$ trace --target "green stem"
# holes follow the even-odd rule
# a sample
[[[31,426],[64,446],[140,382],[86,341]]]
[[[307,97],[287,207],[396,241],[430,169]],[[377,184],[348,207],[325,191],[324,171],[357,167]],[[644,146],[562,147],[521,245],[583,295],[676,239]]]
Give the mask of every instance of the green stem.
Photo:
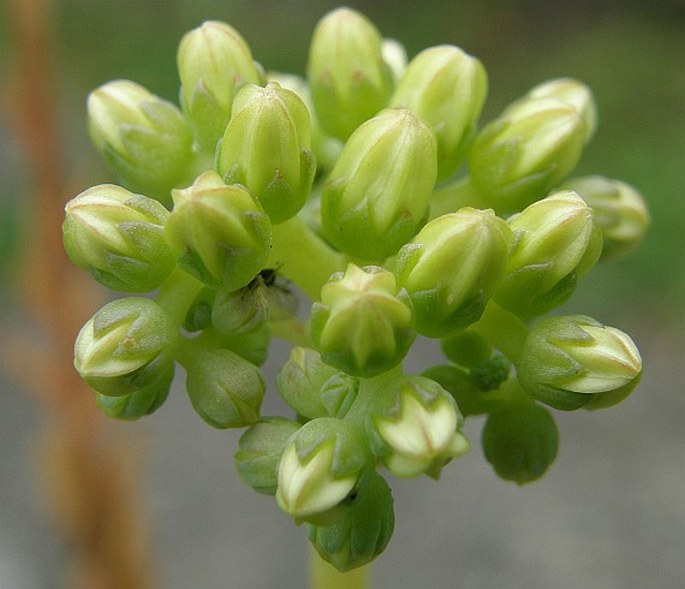
[[[203,283],[196,279],[186,272],[177,267],[167,278],[161,286],[155,300],[169,315],[178,326],[184,323],[187,312],[197,295],[204,286]]]
[[[313,300],[319,300],[321,286],[326,283],[332,274],[345,269],[345,261],[344,256],[330,247],[306,225],[300,217],[296,216],[287,221],[272,227],[272,248],[268,263],[269,266],[278,268],[287,278],[291,280],[306,294]]]
[[[488,304],[480,320],[469,328],[484,337],[506,356],[512,363],[517,364],[525,340],[529,331],[527,325],[517,316],[501,307],[492,300]]]
[[[455,212],[459,209],[466,206],[483,209],[490,208],[482,197],[476,190],[468,176],[435,190],[431,196],[430,205],[430,220],[445,214]]]
[[[369,565],[363,566],[348,572],[341,573],[321,558],[313,547],[310,548],[310,575],[311,589],[367,589],[369,586]]]

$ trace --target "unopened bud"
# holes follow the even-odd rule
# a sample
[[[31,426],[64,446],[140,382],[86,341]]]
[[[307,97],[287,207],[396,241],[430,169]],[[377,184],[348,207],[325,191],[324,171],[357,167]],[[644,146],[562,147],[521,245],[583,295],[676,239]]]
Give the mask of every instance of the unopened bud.
[[[88,98],[89,131],[93,142],[106,161],[120,177],[122,183],[132,190],[153,196],[168,204],[170,190],[186,182],[192,165],[192,135],[189,127],[181,113],[174,105],[154,95],[143,87],[130,81],[118,80],[107,83],[91,93]]]
[[[426,219],[429,199],[435,183],[437,170],[436,141],[428,127],[409,111],[404,109],[387,109],[358,128],[346,143],[322,193],[321,216],[324,236],[341,251],[362,260],[379,261],[394,253],[413,236]]]
[[[514,236],[512,252],[504,279],[497,288],[495,298],[500,305],[525,318],[537,316],[557,307],[567,300],[575,288],[577,279],[594,266],[601,252],[601,233],[593,220],[592,209],[573,191],[560,191],[527,207],[522,213],[509,219],[509,224]]]
[[[104,305],[83,327],[76,338],[74,366],[89,386],[102,395],[117,396],[130,395],[151,387],[157,387],[168,379],[169,371],[173,372],[174,352],[178,336],[177,327],[163,309],[152,300],[139,297],[126,297]]]
[[[157,288],[175,266],[175,257],[164,237],[164,225],[170,213],[156,200],[134,194],[119,186],[107,184],[90,188],[68,202],[65,208],[66,216],[62,229],[65,249],[70,258],[76,265],[89,270],[98,281],[111,289],[132,292],[145,292]]]
[[[246,189],[235,185],[227,186],[215,172],[204,172],[188,189],[176,190],[172,194],[175,206],[166,224],[166,238],[179,256],[178,265],[209,286],[226,290],[233,290],[247,285],[265,264],[269,253],[271,230],[269,219],[259,204]]]
[[[458,212],[444,215],[428,222],[412,240],[399,251],[396,260],[396,271],[399,285],[406,289],[412,301],[414,312],[414,326],[419,333],[433,337],[441,337],[462,329],[478,320],[495,288],[503,277],[508,263],[511,233],[505,221],[495,216],[493,211],[468,208],[461,208]]]
[[[483,199],[499,213],[511,213],[519,210],[543,196],[563,179],[575,166],[581,156],[585,135],[585,125],[576,108],[554,98],[542,98],[522,101],[506,110],[501,116],[485,126],[476,137],[470,149],[469,164],[470,177]]]
[[[257,421],[265,389],[265,382],[259,370],[256,366],[229,350],[225,349],[213,349],[200,352],[186,366],[187,371],[186,386],[193,407],[200,417],[211,426],[222,429],[227,428],[244,427]]]
[[[348,423],[334,418],[317,418],[306,423],[291,439],[284,452],[280,462],[278,474],[278,486],[276,497],[279,507],[286,513],[298,519],[308,518],[322,514],[334,508],[346,498],[353,489],[369,459],[364,437]]]
[[[316,169],[314,157],[310,149],[310,121],[307,107],[295,92],[285,89],[275,82],[270,82],[265,88],[250,84],[240,89],[234,98],[231,119],[226,129],[218,154],[218,168],[226,183],[231,184],[238,183],[244,185],[259,201],[273,223],[280,223],[294,216],[303,206],[310,192]]]
[[[345,273],[337,273],[322,287],[321,302],[313,304],[311,319],[311,337],[324,362],[348,373],[359,376],[372,376],[386,371],[400,363],[408,351],[416,335],[411,327],[412,319],[411,303],[406,293],[397,287],[395,277],[391,272],[375,266],[360,268],[350,263]]]
[[[235,463],[239,474],[246,483],[258,492],[269,495],[275,495],[278,484],[278,469],[281,458],[289,439],[302,426],[297,422],[278,417],[269,417],[261,420],[257,423],[249,427],[241,437],[235,457]]]
[[[371,22],[359,12],[346,8],[340,8],[331,12],[319,21],[312,38],[309,55],[308,72],[314,106],[319,120],[326,133],[345,141],[357,127],[385,107],[392,90],[392,72],[383,59],[382,37]]]
[[[389,486],[383,478],[372,469],[367,469],[354,488],[343,501],[333,523],[325,526],[307,524],[307,536],[319,555],[342,573],[371,562],[385,549],[393,533],[395,520],[392,495]]]
[[[442,179],[451,176],[464,158],[468,144],[475,134],[477,121],[482,109],[487,93],[487,75],[480,61],[454,46],[444,45],[423,50],[409,63],[395,90],[389,106],[406,108],[423,120],[435,134],[437,140],[438,168],[438,178]]]
[[[443,466],[452,458],[464,454],[468,449],[469,443],[459,430],[464,421],[450,395],[436,382],[424,377],[414,376],[399,378],[385,395],[384,402],[375,407],[371,419],[372,434],[376,442],[375,453],[379,455],[386,467],[394,474],[401,477],[414,477],[424,473],[437,479]]]
[[[249,46],[236,30],[223,22],[208,21],[185,35],[181,41],[178,52],[178,68],[181,81],[181,95],[183,109],[193,126],[198,143],[206,150],[214,150],[217,142],[222,136],[230,118],[233,97],[238,88],[247,83],[259,84],[261,80],[259,71],[254,62]]]
[[[561,410],[572,410],[584,406],[588,408],[600,408],[615,404],[627,397],[637,384],[642,372],[642,362],[638,349],[628,335],[617,329],[606,326],[588,317],[577,315],[557,316],[541,321],[532,328],[525,342],[517,368],[517,376],[523,388],[540,401]]]
[[[508,404],[489,414],[482,433],[482,443],[485,456],[500,478],[515,482],[520,485],[537,480],[544,474],[556,457],[558,448],[558,431],[553,418],[546,409],[533,403]]]

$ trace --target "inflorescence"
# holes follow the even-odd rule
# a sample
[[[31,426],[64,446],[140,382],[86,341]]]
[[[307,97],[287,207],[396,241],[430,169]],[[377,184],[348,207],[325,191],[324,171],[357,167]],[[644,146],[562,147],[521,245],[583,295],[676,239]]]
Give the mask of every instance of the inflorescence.
[[[134,294],[106,304],[83,326],[75,345],[75,365],[106,415],[132,420],[155,411],[166,400],[178,363],[185,369],[187,394],[196,413],[215,428],[246,428],[234,458],[241,477],[258,492],[273,495],[281,509],[304,526],[319,555],[344,571],[373,560],[387,545],[394,527],[392,496],[384,475],[438,477],[443,466],[470,448],[462,429],[465,417],[484,415],[483,453],[500,477],[521,484],[540,478],[557,455],[558,433],[550,410],[603,409],[626,398],[643,372],[640,354],[628,335],[583,315],[547,315],[569,299],[578,281],[598,263],[624,254],[640,241],[650,220],[644,202],[632,186],[599,176],[568,179],[596,127],[596,110],[590,89],[574,79],[557,79],[538,85],[485,126],[477,124],[487,93],[487,74],[480,61],[451,44],[427,48],[408,62],[401,44],[381,37],[374,25],[358,12],[343,7],[326,15],[317,25],[311,43],[306,78],[263,70],[238,32],[222,22],[207,22],[184,36],[179,47],[180,109],[131,81],[115,80],[93,91],[88,98],[89,129],[94,144],[116,174],[119,184],[99,184],[67,203],[63,242],[70,258],[108,288]],[[284,416],[261,416],[260,409],[267,385],[261,369],[273,336],[292,342],[294,348],[275,378],[275,387],[293,412]],[[404,374],[402,362],[418,335],[439,339],[445,359],[420,374]],[[308,319],[298,319],[293,284],[313,301]]]

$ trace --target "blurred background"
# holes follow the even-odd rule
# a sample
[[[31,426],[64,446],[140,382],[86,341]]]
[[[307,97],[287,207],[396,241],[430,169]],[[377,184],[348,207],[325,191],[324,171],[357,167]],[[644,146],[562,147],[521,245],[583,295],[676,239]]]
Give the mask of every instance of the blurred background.
[[[270,69],[304,73],[309,39],[316,21],[337,3],[320,0],[185,0],[8,0],[0,6],[0,437],[0,588],[5,589],[265,588],[303,587],[308,550],[304,536],[268,497],[257,495],[240,482],[231,459],[240,433],[212,431],[194,415],[180,385],[157,414],[134,424],[105,421],[95,414],[88,394],[72,375],[70,354],[76,330],[105,300],[90,280],[64,262],[58,236],[64,202],[87,187],[113,179],[87,140],[84,103],[89,90],[117,77],[134,80],[173,102],[179,94],[174,52],[183,33],[208,19],[224,20],[238,29],[250,44],[256,59]],[[466,427],[474,447],[468,456],[448,466],[438,484],[431,480],[393,481],[398,526],[388,549],[372,566],[372,587],[579,589],[680,588],[685,577],[685,380],[683,376],[685,317],[685,4],[682,0],[623,1],[477,0],[389,3],[369,0],[346,3],[369,16],[384,35],[404,42],[410,57],[427,46],[451,42],[480,58],[489,73],[490,91],[483,122],[532,86],[552,77],[573,76],[591,85],[598,103],[599,128],[576,173],[617,177],[639,188],[649,204],[653,224],[643,245],[631,256],[592,271],[565,310],[587,314],[629,332],[643,352],[646,373],[638,390],[621,405],[604,412],[556,414],[561,434],[559,458],[541,482],[520,488],[497,479],[481,454],[478,419]],[[272,375],[287,351],[277,346],[266,368]],[[435,351],[429,346],[413,361],[418,371]],[[272,386],[264,413],[280,409]]]

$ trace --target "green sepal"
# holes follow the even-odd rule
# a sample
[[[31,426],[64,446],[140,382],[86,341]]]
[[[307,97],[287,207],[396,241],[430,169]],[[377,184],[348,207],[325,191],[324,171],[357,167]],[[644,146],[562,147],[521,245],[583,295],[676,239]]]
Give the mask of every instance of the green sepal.
[[[189,332],[195,332],[204,330],[212,325],[212,309],[217,292],[214,289],[204,287],[198,294],[187,311],[184,321],[183,328]]]
[[[174,364],[170,364],[166,370],[160,372],[157,380],[129,395],[115,396],[104,395],[96,392],[96,404],[104,413],[110,417],[125,420],[134,420],[154,412],[164,403],[168,396],[174,375]]]

